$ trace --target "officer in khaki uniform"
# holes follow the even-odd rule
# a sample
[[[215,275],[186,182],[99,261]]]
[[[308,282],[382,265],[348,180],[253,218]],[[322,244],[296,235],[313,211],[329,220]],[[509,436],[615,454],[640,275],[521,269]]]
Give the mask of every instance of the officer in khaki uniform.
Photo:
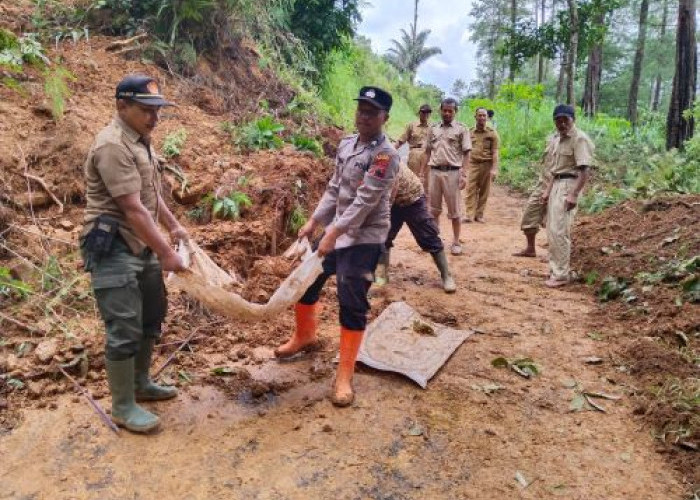
[[[572,106],[559,105],[554,110],[553,117],[559,134],[555,138],[552,147],[554,158],[550,172],[551,176],[542,196],[542,201],[547,203],[547,216],[546,221],[549,250],[550,277],[545,284],[550,287],[557,287],[568,284],[570,277],[571,228],[576,213],[578,198],[584,187],[589,175],[589,169],[594,163],[594,145],[588,136],[575,126],[575,111]]]
[[[439,235],[439,229],[435,220],[429,212],[423,187],[421,181],[415,173],[402,163],[397,176],[392,193],[392,202],[390,218],[391,224],[385,245],[386,249],[381,258],[377,269],[375,283],[380,287],[388,282],[388,270],[390,262],[390,251],[393,246],[393,242],[404,224],[408,226],[414,238],[422,250],[430,253],[440,273],[444,292],[453,294],[456,290],[456,285],[450,272],[442,241]]]
[[[460,242],[461,222],[461,191],[466,185],[466,175],[469,168],[471,144],[469,132],[463,125],[454,119],[458,109],[457,101],[448,97],[442,101],[440,107],[442,122],[431,127],[428,134],[421,171],[425,172],[429,170],[429,197],[431,214],[437,221],[442,211],[443,197],[447,206],[447,216],[451,221],[453,232],[453,241],[451,247],[451,254],[456,255],[461,255],[462,249]]]
[[[429,191],[428,186],[428,176],[421,174],[421,167],[427,135],[430,127],[429,120],[432,110],[429,104],[422,104],[419,109],[419,121],[408,124],[404,132],[395,144],[396,149],[400,148],[403,144],[407,142],[409,146],[408,167],[421,179],[425,193]]]
[[[536,236],[540,228],[545,226],[547,205],[542,200],[542,196],[550,180],[550,171],[554,164],[555,157],[554,152],[555,143],[558,142],[557,136],[553,135],[547,141],[544,155],[542,161],[543,167],[538,177],[537,183],[528,198],[525,206],[521,220],[521,229],[525,235],[527,244],[526,248],[513,254],[513,256],[522,257],[536,257]]]
[[[148,377],[154,343],[160,335],[167,305],[162,272],[167,271],[180,271],[185,269],[183,262],[159,231],[157,222],[168,228],[172,241],[187,239],[187,234],[164,203],[161,194],[161,173],[151,142],[151,134],[157,123],[160,107],[173,105],[164,99],[155,80],[145,75],[129,75],[118,84],[116,92],[117,114],[109,125],[99,132],[89,152],[85,166],[87,204],[80,244],[86,270],[90,272],[95,298],[106,329],[105,362],[112,401],[112,418],[116,424],[135,432],[147,432],[158,426],[159,418],[136,404],[136,400],[161,400],[175,397],[178,391],[173,387],[157,385]]]
[[[324,256],[323,272],[309,288],[295,306],[296,329],[289,340],[274,351],[277,358],[289,358],[301,352],[315,349],[319,346],[317,331],[320,308],[319,299],[321,291],[330,276],[336,274],[337,293],[340,309],[340,338],[339,361],[331,401],[335,406],[349,406],[354,400],[353,378],[355,363],[363,337],[370,307],[367,296],[390,226],[390,195],[399,167],[400,157],[383,132],[392,104],[391,94],[377,87],[367,86],[360,89],[355,117],[355,123],[358,134],[344,138],[339,145],[335,163],[335,171],[316,209],[307,223],[299,231],[299,238],[310,237],[317,227],[325,226],[324,234],[318,245],[318,255]]]
[[[488,116],[486,108],[478,108],[475,113],[476,126],[470,129],[470,136],[472,147],[466,197],[466,207],[465,222],[471,222],[473,215],[475,222],[483,222],[483,216],[491,185],[498,172],[500,140],[496,131],[487,124]]]

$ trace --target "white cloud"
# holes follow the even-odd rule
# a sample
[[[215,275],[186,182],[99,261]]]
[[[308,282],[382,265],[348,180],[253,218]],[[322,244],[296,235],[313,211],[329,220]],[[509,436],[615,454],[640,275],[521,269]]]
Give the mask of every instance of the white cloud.
[[[475,47],[469,40],[469,32],[468,27],[471,21],[469,16],[472,0],[423,0],[419,3],[418,30],[431,29],[428,45],[440,47],[443,53],[430,59],[418,69],[418,79],[423,82],[437,85],[447,92],[458,77],[468,82],[475,78]],[[384,54],[391,45],[390,39],[399,39],[401,27],[408,30],[413,18],[413,0],[374,0],[374,4],[367,5],[362,10],[363,20],[359,27],[358,33],[372,39],[372,47],[378,54]]]

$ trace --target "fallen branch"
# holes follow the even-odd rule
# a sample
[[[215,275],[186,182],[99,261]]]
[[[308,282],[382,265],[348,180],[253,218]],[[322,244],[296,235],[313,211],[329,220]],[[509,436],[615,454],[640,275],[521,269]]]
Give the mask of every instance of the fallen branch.
[[[178,339],[178,340],[170,342],[157,344],[157,347],[162,348],[174,345],[177,345],[187,339]],[[203,334],[202,336],[198,336],[193,338],[189,340],[190,343],[201,339],[205,337]]]
[[[59,213],[63,213],[64,209],[64,205],[54,194],[48,187],[45,181],[41,178],[32,174],[26,173],[21,174],[28,179],[30,179],[38,183],[58,206],[59,208]]]
[[[0,320],[6,321],[22,329],[31,333],[37,333],[45,337],[48,334],[44,330],[28,325],[6,315],[0,312]]]
[[[111,419],[95,401],[86,389],[85,389],[70,375],[60,366],[58,368],[65,377],[72,382],[76,390],[84,396],[90,405],[106,425],[117,434],[119,434],[119,429]]]
[[[147,37],[147,34],[140,34],[133,37],[129,38],[125,40],[116,41],[111,43],[105,47],[105,51],[114,51],[118,49],[121,49],[131,44]]]
[[[174,359],[178,352],[180,352],[195,336],[199,332],[199,327],[196,327],[187,338],[182,341],[179,345],[170,355],[159,369],[154,373],[153,377],[155,380],[162,372]]]

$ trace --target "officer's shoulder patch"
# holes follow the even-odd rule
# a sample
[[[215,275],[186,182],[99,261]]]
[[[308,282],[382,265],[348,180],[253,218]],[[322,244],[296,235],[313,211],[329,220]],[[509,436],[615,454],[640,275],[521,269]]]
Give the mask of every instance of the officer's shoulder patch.
[[[390,166],[391,162],[391,154],[388,152],[380,152],[375,156],[371,166],[368,171],[368,174],[372,176],[377,178],[382,179],[386,176],[386,169]]]

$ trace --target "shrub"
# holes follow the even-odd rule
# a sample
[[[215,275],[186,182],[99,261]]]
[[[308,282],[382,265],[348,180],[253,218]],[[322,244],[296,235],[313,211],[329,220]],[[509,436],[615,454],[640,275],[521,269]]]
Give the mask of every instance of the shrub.
[[[290,214],[287,226],[289,234],[296,236],[301,228],[307,223],[308,219],[307,213],[303,207],[297,204],[294,210]]]
[[[181,128],[176,131],[169,133],[165,138],[163,143],[162,152],[166,158],[172,158],[180,155],[187,137],[187,132],[185,128]]]
[[[309,151],[313,153],[317,156],[322,156],[322,148],[320,144],[316,139],[309,137],[301,135],[296,135],[292,137],[291,142],[296,150],[303,151]]]
[[[59,121],[63,116],[65,109],[65,101],[70,97],[71,93],[67,84],[67,80],[75,81],[77,79],[68,70],[60,66],[56,66],[53,70],[47,70],[45,74],[44,91],[49,100],[51,108],[52,115],[55,121]]]
[[[244,149],[250,150],[265,149],[275,149],[281,147],[283,142],[279,135],[283,131],[285,127],[271,118],[269,115],[258,120],[249,123],[245,125],[239,130],[235,141],[238,146]]]
[[[250,198],[244,193],[237,191],[232,191],[227,195],[222,197],[212,194],[206,196],[203,202],[211,207],[212,216],[224,219],[236,219],[240,217],[242,208],[253,206]]]

